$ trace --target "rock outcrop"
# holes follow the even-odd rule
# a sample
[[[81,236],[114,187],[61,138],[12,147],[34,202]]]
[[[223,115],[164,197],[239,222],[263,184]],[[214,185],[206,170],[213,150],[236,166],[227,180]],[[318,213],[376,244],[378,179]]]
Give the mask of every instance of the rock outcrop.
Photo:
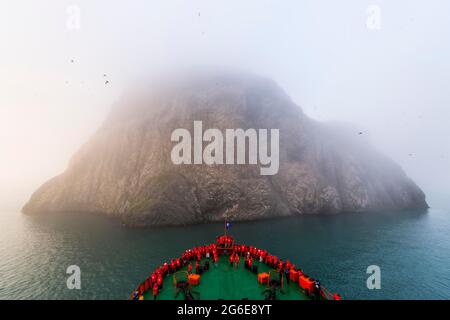
[[[121,99],[98,131],[73,157],[67,170],[62,174],[50,180],[37,190],[22,210],[26,215],[50,212],[73,213],[81,212],[98,213],[120,218],[125,224],[133,226],[178,225],[222,220],[226,217],[232,220],[250,220],[263,218],[305,214],[329,214],[397,209],[426,208],[425,195],[413,181],[409,179],[398,165],[375,150],[359,131],[335,125],[319,123],[307,117],[276,84],[269,80],[252,75],[209,75],[174,81],[170,85],[148,88],[148,93],[133,93]],[[259,165],[174,165],[169,157],[175,143],[171,141],[171,133],[178,128],[192,129],[195,120],[202,120],[204,128],[230,128],[278,128],[280,136],[279,172],[275,175],[260,175]]]

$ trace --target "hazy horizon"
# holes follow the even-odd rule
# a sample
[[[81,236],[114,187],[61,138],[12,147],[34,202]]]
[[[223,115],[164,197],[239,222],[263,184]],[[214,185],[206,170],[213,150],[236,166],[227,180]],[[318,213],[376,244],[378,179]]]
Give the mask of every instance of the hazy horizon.
[[[19,209],[42,183],[65,170],[70,158],[100,126],[112,105],[139,76],[177,70],[217,67],[248,71],[274,80],[308,116],[320,121],[342,121],[354,124],[370,137],[375,146],[398,163],[428,196],[437,192],[447,193],[450,188],[450,127],[447,122],[450,115],[450,42],[449,1],[431,1],[425,5],[420,1],[348,1],[337,3],[330,1],[226,1],[166,1],[159,3],[151,1],[118,2],[96,1],[28,1],[4,1],[0,11],[0,32],[2,43],[0,66],[0,153],[0,208]],[[366,23],[371,13],[366,10],[372,4],[380,9],[380,28],[371,29]],[[69,23],[79,8],[79,29]]]

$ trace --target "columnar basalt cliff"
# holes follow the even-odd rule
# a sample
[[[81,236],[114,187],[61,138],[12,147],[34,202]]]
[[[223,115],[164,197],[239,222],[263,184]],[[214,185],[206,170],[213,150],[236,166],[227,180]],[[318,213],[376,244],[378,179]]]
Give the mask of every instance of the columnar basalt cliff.
[[[210,75],[175,81],[169,85],[149,88],[147,93],[134,93],[121,99],[98,131],[73,157],[67,170],[62,174],[50,180],[37,190],[22,210],[26,214],[83,212],[98,213],[120,218],[127,225],[136,226],[177,225],[222,220],[226,217],[233,220],[250,220],[262,218],[306,214],[328,214],[396,209],[427,208],[425,195],[413,181],[409,179],[398,165],[376,151],[359,131],[331,124],[321,124],[307,117],[276,84],[269,80],[252,75]],[[175,165],[171,160],[172,141],[171,134],[177,127],[192,130],[193,121],[202,121],[204,127],[225,130],[229,128],[279,129],[279,172],[274,175],[261,175],[259,165],[205,165]]]

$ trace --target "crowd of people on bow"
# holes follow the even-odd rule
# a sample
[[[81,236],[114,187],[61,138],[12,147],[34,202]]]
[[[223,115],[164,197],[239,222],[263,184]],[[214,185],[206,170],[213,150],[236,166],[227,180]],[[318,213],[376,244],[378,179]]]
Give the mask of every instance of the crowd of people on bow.
[[[188,249],[179,257],[165,263],[154,270],[151,274],[137,289],[132,296],[134,300],[143,299],[144,292],[151,289],[153,294],[154,300],[163,288],[163,280],[166,275],[173,274],[187,265],[187,273],[192,274],[195,265],[195,273],[200,274],[209,269],[211,261],[217,267],[220,255],[224,254],[229,256],[230,266],[236,268],[239,266],[240,258],[244,259],[245,268],[257,274],[257,267],[254,263],[255,260],[263,263],[279,272],[280,278],[284,278],[287,283],[289,283],[291,269],[301,275],[304,273],[293,264],[288,259],[284,261],[278,257],[271,254],[266,250],[243,244],[234,244],[233,238],[227,234],[217,237],[216,242],[208,245],[198,246]],[[321,292],[320,284],[317,280],[315,285],[318,292]],[[204,257],[207,260],[202,264]]]
[[[143,295],[147,290],[152,289],[154,300],[163,287],[163,280],[166,275],[173,274],[187,265],[188,273],[193,273],[193,261],[195,266],[195,273],[200,274],[209,269],[210,262],[211,258],[215,265],[217,265],[219,258],[217,244],[213,243],[208,245],[195,247],[187,250],[179,257],[171,260],[170,263],[167,262],[155,269],[151,274],[136,290],[133,295],[133,299],[137,300],[139,299],[143,299]],[[200,263],[203,258],[209,259],[203,264]]]

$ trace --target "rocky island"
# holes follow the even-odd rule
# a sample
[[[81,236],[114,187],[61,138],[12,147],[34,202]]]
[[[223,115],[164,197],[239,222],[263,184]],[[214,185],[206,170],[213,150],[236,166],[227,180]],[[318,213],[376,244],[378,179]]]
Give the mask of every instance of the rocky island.
[[[396,209],[428,208],[424,194],[396,163],[378,152],[365,137],[356,130],[337,124],[318,122],[308,117],[274,81],[252,75],[232,74],[216,74],[183,78],[165,85],[150,86],[141,92],[124,95],[117,103],[101,127],[73,157],[66,171],[47,182],[36,191],[23,209],[24,214],[63,213],[98,213],[121,219],[128,226],[180,225],[225,220],[247,220],[305,214],[335,214],[343,212],[360,212]],[[194,121],[201,121],[205,128],[216,128],[223,131],[233,128],[279,129],[279,162],[276,174],[262,176],[259,163],[232,164],[175,164],[171,159],[171,153],[175,144],[171,138],[173,131],[182,128],[193,130]]]

